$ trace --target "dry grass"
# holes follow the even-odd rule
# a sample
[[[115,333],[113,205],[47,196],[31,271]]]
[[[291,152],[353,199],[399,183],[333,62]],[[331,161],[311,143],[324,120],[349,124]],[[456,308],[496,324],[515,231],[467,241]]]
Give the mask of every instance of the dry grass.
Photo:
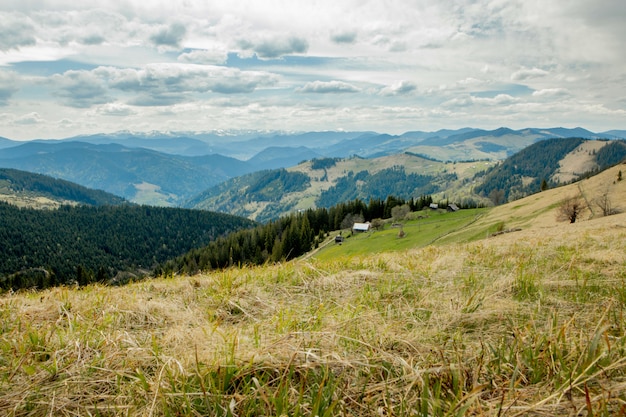
[[[626,341],[624,311],[626,297],[626,215],[597,218],[570,225],[547,223],[545,212],[532,227],[495,238],[364,257],[342,258],[324,262],[308,260],[255,268],[237,268],[190,277],[151,280],[120,288],[92,286],[81,289],[58,288],[38,293],[4,294],[0,300],[0,414],[10,416],[126,415],[130,416],[271,415],[447,416],[452,415],[503,416],[532,415],[541,416],[626,415]]]

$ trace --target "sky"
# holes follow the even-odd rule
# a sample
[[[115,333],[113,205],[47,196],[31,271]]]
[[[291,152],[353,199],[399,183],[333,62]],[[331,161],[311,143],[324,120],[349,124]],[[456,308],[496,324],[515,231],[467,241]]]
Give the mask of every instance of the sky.
[[[469,127],[493,129],[503,126],[518,129],[529,127],[583,127],[596,132],[626,128],[626,2],[619,0],[189,0],[166,1],[138,0],[76,1],[2,0],[0,7],[0,136],[12,139],[61,138],[77,135],[116,132],[248,130],[323,131],[331,130],[368,131],[396,134],[408,131]]]

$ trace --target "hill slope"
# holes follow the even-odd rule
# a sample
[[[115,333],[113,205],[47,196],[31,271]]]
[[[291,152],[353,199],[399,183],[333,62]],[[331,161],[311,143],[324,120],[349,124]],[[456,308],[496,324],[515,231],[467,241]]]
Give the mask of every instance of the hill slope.
[[[0,300],[2,322],[0,371],[5,381],[0,387],[0,412],[9,415],[86,415],[90,413],[140,415],[432,415],[535,416],[619,415],[626,403],[626,345],[624,267],[626,263],[626,214],[588,219],[572,224],[556,223],[553,210],[562,198],[581,191],[588,198],[608,185],[617,206],[626,207],[625,181],[612,183],[620,166],[598,176],[495,208],[471,226],[484,237],[485,227],[499,221],[523,226],[523,230],[473,242],[465,235],[450,236],[456,242],[397,252],[341,257],[326,261],[304,260],[254,268],[232,268],[219,272],[148,281],[121,288],[93,286],[78,291],[65,287],[39,293],[4,294]]]
[[[57,207],[64,204],[111,205],[118,205],[126,202],[123,198],[98,190],[90,189],[68,181],[56,179],[48,176],[17,170],[0,168],[0,201],[5,201],[18,206],[25,206],[37,208],[46,207]]]
[[[306,176],[307,180],[302,181],[302,189],[296,189],[282,186],[283,194],[273,192],[270,188],[256,195],[265,197],[257,198],[249,192],[258,188],[264,177],[275,171],[251,174],[230,180],[211,188],[185,203],[184,207],[226,212],[260,221],[271,220],[294,211],[318,207],[328,207],[358,198],[365,200],[372,198],[384,200],[390,195],[407,199],[444,191],[455,191],[460,200],[472,197],[467,192],[459,189],[465,184],[478,172],[492,166],[494,162],[484,161],[476,163],[443,163],[412,154],[401,154],[370,159],[356,158],[325,158],[304,162],[287,170],[290,176]]]
[[[575,180],[592,173],[601,171],[626,159],[626,142],[622,140],[612,141],[587,140],[580,138],[560,138],[541,141],[527,147],[486,172],[484,179],[473,189],[477,193],[486,196],[498,190],[502,193],[502,201],[510,201],[539,191],[543,180],[551,187]]]

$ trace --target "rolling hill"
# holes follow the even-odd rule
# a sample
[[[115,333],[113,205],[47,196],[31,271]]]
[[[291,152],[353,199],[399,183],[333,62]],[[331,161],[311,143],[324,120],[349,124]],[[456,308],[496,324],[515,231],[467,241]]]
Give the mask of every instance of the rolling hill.
[[[68,181],[56,179],[48,176],[12,169],[0,168],[0,201],[4,201],[17,206],[39,208],[55,208],[65,204],[75,205],[82,204],[98,206],[109,205],[119,205],[127,202],[122,198],[103,191],[90,189]]]
[[[486,196],[496,191],[501,191],[503,201],[515,200],[540,190],[542,181],[546,181],[548,188],[564,184],[603,170],[626,159],[626,142],[622,140],[609,141],[605,140],[588,140],[580,138],[562,138],[541,141],[527,147],[486,172],[483,181],[473,189],[477,193]]]
[[[267,221],[295,211],[318,207],[328,207],[357,198],[366,200],[370,198],[384,199],[389,195],[405,198],[411,198],[426,194],[442,193],[454,190],[461,200],[468,200],[472,198],[469,193],[462,190],[463,184],[468,184],[476,173],[495,164],[489,161],[458,163],[446,163],[430,160],[418,155],[407,153],[370,159],[354,157],[345,159],[339,158],[316,159],[304,162],[286,170],[292,176],[297,174],[308,178],[299,189],[290,188],[281,183],[276,193],[276,183],[268,185],[268,189],[263,192],[258,192],[259,187],[263,187],[266,177],[274,175],[271,171],[258,172],[232,179],[211,188],[186,202],[184,207],[226,212],[260,221]],[[253,195],[249,190],[258,190]]]

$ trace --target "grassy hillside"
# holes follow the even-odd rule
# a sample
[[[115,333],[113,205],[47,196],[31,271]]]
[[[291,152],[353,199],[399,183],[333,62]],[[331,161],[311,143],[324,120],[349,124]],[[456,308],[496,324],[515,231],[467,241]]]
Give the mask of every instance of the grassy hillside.
[[[615,181],[620,165],[596,177],[492,209],[475,221],[431,245],[377,253],[341,253],[327,259],[309,258],[272,266],[230,269],[213,273],[147,281],[120,288],[89,286],[79,290],[59,288],[38,293],[5,293],[0,299],[0,414],[11,416],[139,415],[148,416],[354,415],[359,416],[524,416],[623,415],[626,410],[626,274],[626,214],[604,217],[592,208],[574,225],[555,221],[555,210],[562,198],[580,194],[590,202],[599,193],[608,192],[616,207],[626,207],[626,182]],[[522,230],[485,238],[490,227],[501,224]]]

